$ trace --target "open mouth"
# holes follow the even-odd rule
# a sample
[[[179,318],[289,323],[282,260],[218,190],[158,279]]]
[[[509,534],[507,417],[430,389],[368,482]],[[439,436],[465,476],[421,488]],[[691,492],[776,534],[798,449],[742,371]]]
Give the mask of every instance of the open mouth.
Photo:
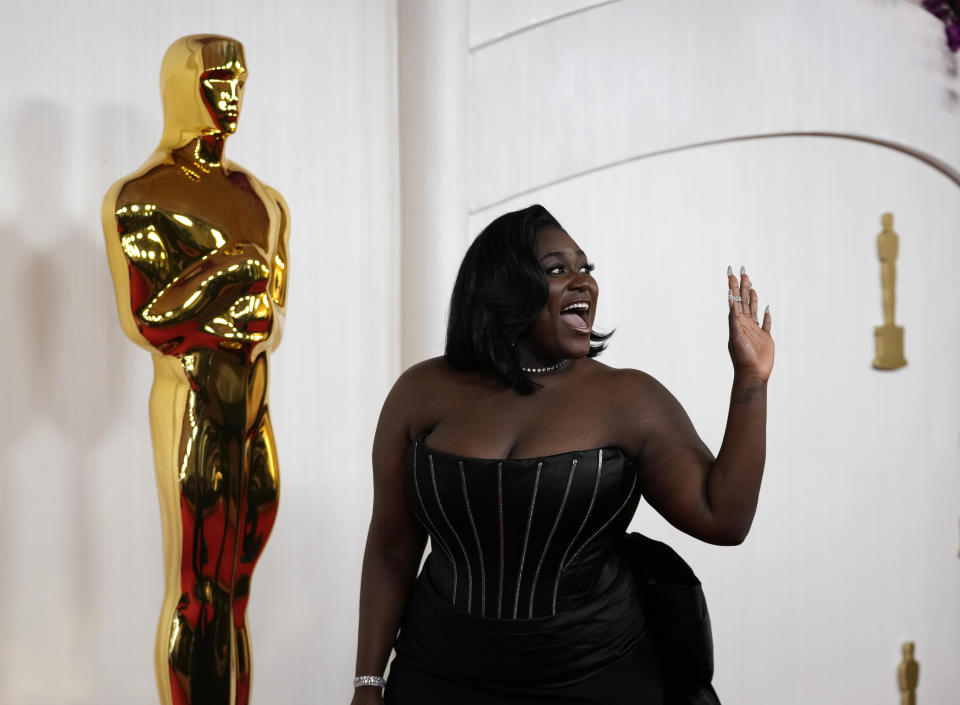
[[[577,300],[562,309],[560,316],[563,321],[572,328],[580,332],[590,332],[590,326],[588,322],[590,308],[590,302],[583,300]]]

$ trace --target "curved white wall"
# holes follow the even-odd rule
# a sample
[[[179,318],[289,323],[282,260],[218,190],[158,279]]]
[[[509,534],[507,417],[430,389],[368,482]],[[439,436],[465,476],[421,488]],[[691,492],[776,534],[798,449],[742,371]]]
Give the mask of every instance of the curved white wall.
[[[622,0],[579,8],[556,5],[556,18],[509,16],[497,4],[471,3],[471,37],[481,33],[470,56],[470,235],[501,213],[537,201],[551,209],[598,264],[601,324],[619,328],[604,359],[609,365],[639,367],[659,377],[683,403],[709,446],[719,449],[732,377],[726,349],[725,267],[746,264],[773,313],[779,355],[771,384],[768,469],[756,522],[747,543],[735,549],[710,548],[674,531],[644,504],[634,526],[677,546],[704,579],[715,627],[718,691],[734,703],[884,702],[898,697],[895,678],[901,642],[914,639],[922,666],[919,697],[930,703],[951,703],[960,688],[960,564],[957,557],[960,401],[960,293],[955,275],[960,259],[954,224],[960,215],[957,63],[944,47],[942,24],[914,4],[897,1],[676,3]],[[892,211],[902,239],[898,272],[898,322],[906,327],[908,368],[891,374],[872,371],[873,327],[882,321],[875,237],[885,211]],[[729,142],[751,136],[820,132],[867,140],[789,137]],[[951,178],[906,152],[930,159]]]
[[[642,160],[543,189],[471,217],[474,231],[502,211],[539,201],[554,213],[596,264],[600,289],[598,325],[618,329],[602,359],[608,365],[641,368],[661,380],[681,401],[705,441],[716,453],[722,440],[732,374],[727,349],[725,266],[746,264],[763,303],[771,304],[777,358],[769,392],[768,462],[757,517],[747,543],[737,548],[710,547],[677,532],[643,503],[632,527],[675,545],[703,580],[713,619],[716,654],[716,686],[723,700],[744,705],[881,702],[896,699],[895,678],[901,642],[914,639],[922,666],[921,695],[926,703],[950,703],[960,685],[960,562],[956,557],[960,454],[958,450],[960,321],[960,246],[953,227],[960,215],[958,186],[928,166],[895,151],[845,140],[791,138],[720,145]],[[872,370],[873,326],[882,322],[876,237],[882,212],[892,211],[900,238],[897,321],[906,328],[907,368],[890,374]]]
[[[637,156],[721,139],[784,132],[832,132],[887,139],[938,157],[954,167],[960,167],[960,85],[955,62],[944,46],[942,23],[910,2],[870,0],[792,0],[775,3],[752,0],[712,3],[694,1],[621,0],[574,13],[479,47],[472,53],[470,199],[471,210],[481,209],[521,192]],[[476,16],[486,5],[474,2]]]

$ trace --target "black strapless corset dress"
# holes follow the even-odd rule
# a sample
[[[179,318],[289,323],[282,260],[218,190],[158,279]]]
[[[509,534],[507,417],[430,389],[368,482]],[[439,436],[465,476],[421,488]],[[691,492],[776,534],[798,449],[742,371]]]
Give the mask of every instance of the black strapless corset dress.
[[[614,552],[639,503],[637,467],[616,448],[571,452],[531,459],[498,460],[461,457],[430,448],[420,439],[410,447],[406,461],[406,488],[410,506],[430,535],[431,551],[407,601],[385,690],[386,705],[579,703],[608,705],[662,703],[659,664],[646,632],[644,614],[631,570]]]

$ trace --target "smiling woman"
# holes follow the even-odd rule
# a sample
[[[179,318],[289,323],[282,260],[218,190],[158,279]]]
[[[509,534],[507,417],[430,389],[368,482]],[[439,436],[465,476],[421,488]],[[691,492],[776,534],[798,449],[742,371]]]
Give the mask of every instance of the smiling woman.
[[[384,403],[373,447],[374,504],[363,563],[355,704],[384,702],[394,705],[444,703],[663,703],[664,689],[656,638],[648,629],[639,589],[618,548],[643,493],[650,505],[681,530],[710,543],[737,544],[745,537],[755,512],[765,454],[766,384],[774,361],[769,313],[757,320],[758,298],[745,273],[727,276],[731,351],[735,372],[726,436],[716,459],[703,444],[678,401],[653,378],[638,370],[609,368],[595,360],[609,337],[592,330],[600,290],[584,251],[542,206],[532,206],[497,218],[476,239],[463,259],[452,296],[445,356],[414,365],[399,378]],[[385,685],[381,677],[392,645],[398,652]],[[433,550],[416,576],[428,536]]]
[[[540,387],[523,368],[523,364],[543,372],[550,364],[540,368],[530,345],[537,340],[553,340],[553,349],[543,351],[542,357],[554,365],[563,360],[600,354],[609,335],[596,334],[591,329],[598,290],[583,252],[544,207],[535,205],[522,211],[507,214],[493,221],[468,249],[460,268],[451,299],[445,358],[457,370],[493,369],[503,382],[522,394],[528,394]],[[581,279],[569,293],[563,291],[570,274]],[[561,315],[571,326],[557,328]],[[560,336],[565,339],[568,350],[560,345]],[[556,307],[563,300],[562,310]],[[569,327],[577,332],[572,336]]]

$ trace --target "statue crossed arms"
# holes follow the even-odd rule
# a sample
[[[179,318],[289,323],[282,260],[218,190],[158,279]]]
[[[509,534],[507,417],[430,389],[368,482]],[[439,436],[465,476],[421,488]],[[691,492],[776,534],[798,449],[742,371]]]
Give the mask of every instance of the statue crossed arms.
[[[103,204],[103,225],[121,322],[128,337],[154,353],[155,376],[150,402],[152,434],[164,540],[165,592],[154,655],[161,700],[165,705],[247,705],[250,685],[250,650],[245,618],[251,574],[269,536],[276,515],[279,487],[277,458],[268,409],[268,355],[280,342],[286,294],[289,217],[283,198],[244,169],[223,159],[225,141],[236,129],[247,70],[241,43],[224,36],[189,36],[176,41],[165,54],[161,74],[165,129],[159,146],[139,170],[110,187]]]

